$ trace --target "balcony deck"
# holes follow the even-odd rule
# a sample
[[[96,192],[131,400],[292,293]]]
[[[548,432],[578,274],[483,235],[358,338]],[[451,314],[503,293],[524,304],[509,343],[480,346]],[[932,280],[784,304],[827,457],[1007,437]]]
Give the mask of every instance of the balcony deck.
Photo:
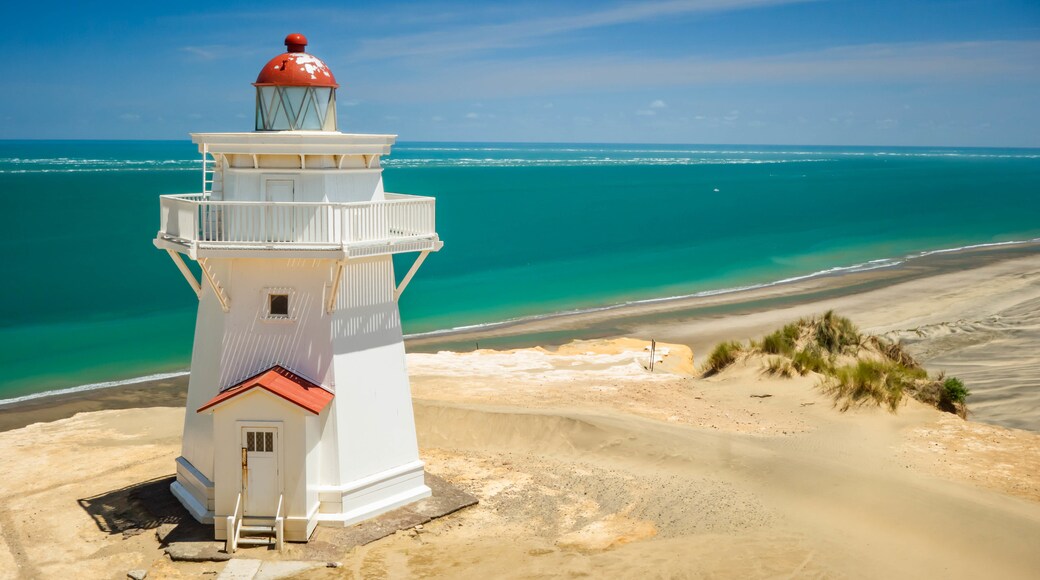
[[[183,253],[193,257],[298,257],[302,255],[313,257],[353,258],[407,252],[439,250],[442,244],[435,230],[435,198],[387,193],[384,201],[341,203],[319,202],[276,202],[214,201],[206,194],[160,195],[161,225],[154,243],[157,247]]]

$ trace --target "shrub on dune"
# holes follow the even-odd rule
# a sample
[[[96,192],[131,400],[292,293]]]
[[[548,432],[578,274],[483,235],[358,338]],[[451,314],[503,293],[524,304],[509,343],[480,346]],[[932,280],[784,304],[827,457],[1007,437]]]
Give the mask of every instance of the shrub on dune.
[[[916,381],[927,378],[927,373],[922,369],[913,369],[888,361],[860,360],[855,363],[834,369],[833,374],[825,379],[821,385],[825,391],[831,393],[844,411],[855,405],[860,405],[871,401],[885,406],[894,411],[902,400],[904,393],[913,391]]]
[[[745,348],[741,342],[734,341],[719,343],[710,354],[707,360],[707,374],[715,374],[734,363],[739,355]]]
[[[769,354],[790,355],[794,352],[796,345],[801,333],[801,328],[797,323],[791,323],[764,337],[760,346],[762,351]]]
[[[800,375],[806,375],[810,372],[814,372],[823,374],[831,370],[832,366],[820,349],[814,346],[808,346],[794,354],[791,360],[791,364]]]
[[[967,416],[966,399],[971,393],[958,378],[946,378],[942,373],[931,379],[919,362],[899,344],[878,336],[863,336],[849,319],[829,311],[820,317],[804,318],[789,324],[763,337],[760,342],[751,341],[747,347],[738,342],[720,343],[709,356],[707,374],[714,374],[733,363],[741,351],[772,355],[763,366],[763,372],[771,376],[786,377],[816,373],[822,376],[819,386],[834,397],[836,404],[844,411],[852,407],[867,404],[883,405],[894,411],[906,395],[944,411]]]
[[[848,318],[837,315],[832,310],[827,312],[820,318],[816,327],[815,338],[818,345],[827,352],[838,354],[855,351],[861,343],[861,336],[853,323]]]
[[[764,370],[765,373],[774,376],[778,376],[786,378],[792,377],[797,372],[789,360],[781,357],[771,357],[767,363]]]

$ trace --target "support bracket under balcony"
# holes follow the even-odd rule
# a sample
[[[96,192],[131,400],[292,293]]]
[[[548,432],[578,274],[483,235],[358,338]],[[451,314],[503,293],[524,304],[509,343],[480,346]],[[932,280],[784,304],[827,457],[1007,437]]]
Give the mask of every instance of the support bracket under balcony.
[[[341,260],[335,263],[335,270],[332,284],[326,304],[326,313],[331,314],[334,310],[345,266],[345,262]]]
[[[223,288],[215,278],[214,274],[210,270],[208,259],[199,259],[199,263],[204,277],[210,286],[220,303],[223,312],[228,313],[230,309],[229,302],[229,297]]]
[[[430,252],[428,249],[420,253],[405,276],[395,290],[394,295],[394,301],[397,302],[405,289]]]
[[[201,285],[187,266],[179,253],[172,250],[166,249],[168,253],[180,272],[181,272],[185,279],[198,298],[201,294]]]

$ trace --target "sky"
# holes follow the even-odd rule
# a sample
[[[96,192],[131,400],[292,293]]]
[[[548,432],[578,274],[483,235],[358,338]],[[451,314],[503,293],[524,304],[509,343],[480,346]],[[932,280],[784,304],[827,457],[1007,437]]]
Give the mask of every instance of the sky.
[[[186,139],[189,132],[253,131],[254,81],[262,65],[284,50],[284,35],[299,31],[309,38],[308,51],[325,61],[337,76],[340,131],[399,134],[401,141],[482,141],[1040,147],[1040,0],[649,0],[642,2],[527,1],[307,2],[84,1],[76,3],[20,2],[7,6],[0,28],[0,47],[9,55],[0,87],[0,139]]]

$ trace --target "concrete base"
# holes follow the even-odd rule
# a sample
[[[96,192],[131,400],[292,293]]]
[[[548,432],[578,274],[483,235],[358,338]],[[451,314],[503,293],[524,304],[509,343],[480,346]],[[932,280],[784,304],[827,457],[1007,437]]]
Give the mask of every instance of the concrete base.
[[[173,494],[195,519],[203,524],[212,525],[214,521],[213,503],[214,499],[214,484],[183,457],[178,457],[176,461],[177,472],[176,481],[171,484],[170,489]]]
[[[431,491],[424,481],[424,465],[420,460],[340,486],[326,486],[319,489],[320,506],[317,523],[322,526],[343,527],[357,523],[425,498],[430,497]]]
[[[425,474],[425,480],[433,495],[429,497],[392,510],[357,524],[340,527],[319,526],[306,544],[296,544],[292,546],[293,556],[303,559],[334,561],[342,559],[344,555],[356,546],[367,544],[403,530],[409,530],[478,503],[476,498],[436,476]]]

